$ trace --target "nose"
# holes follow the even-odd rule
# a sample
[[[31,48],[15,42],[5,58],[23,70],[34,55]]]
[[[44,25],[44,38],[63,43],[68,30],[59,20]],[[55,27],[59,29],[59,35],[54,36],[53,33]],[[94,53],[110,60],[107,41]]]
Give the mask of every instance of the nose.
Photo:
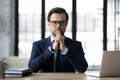
[[[57,23],[56,27],[60,27],[62,25],[59,23]]]

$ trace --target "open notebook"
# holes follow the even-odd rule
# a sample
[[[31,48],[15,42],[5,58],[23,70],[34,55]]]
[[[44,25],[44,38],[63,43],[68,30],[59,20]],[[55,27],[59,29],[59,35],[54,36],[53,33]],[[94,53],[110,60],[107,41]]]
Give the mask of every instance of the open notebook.
[[[103,54],[101,66],[100,71],[94,71],[88,72],[90,71],[86,72],[87,75],[97,77],[120,77],[120,51],[104,51]]]

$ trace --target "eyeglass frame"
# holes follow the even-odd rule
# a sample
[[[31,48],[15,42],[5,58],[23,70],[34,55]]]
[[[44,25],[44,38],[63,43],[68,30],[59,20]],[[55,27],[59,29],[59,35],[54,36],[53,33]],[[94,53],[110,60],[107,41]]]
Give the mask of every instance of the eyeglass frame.
[[[63,27],[64,27],[64,25],[68,22],[66,21],[48,21],[50,22],[52,26],[57,26],[58,24]]]

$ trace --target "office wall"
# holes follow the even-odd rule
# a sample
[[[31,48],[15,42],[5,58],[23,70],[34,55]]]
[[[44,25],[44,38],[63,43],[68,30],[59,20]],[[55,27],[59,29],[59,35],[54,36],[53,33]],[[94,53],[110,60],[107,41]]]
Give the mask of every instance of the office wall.
[[[14,54],[14,0],[0,0],[0,57],[6,57]]]

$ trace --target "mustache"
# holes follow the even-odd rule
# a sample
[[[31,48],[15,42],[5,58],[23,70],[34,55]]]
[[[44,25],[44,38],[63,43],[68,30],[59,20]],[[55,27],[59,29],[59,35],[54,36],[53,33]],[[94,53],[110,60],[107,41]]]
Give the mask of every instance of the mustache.
[[[64,33],[60,33],[62,37],[63,35],[64,37]],[[53,35],[56,36],[58,34]]]

